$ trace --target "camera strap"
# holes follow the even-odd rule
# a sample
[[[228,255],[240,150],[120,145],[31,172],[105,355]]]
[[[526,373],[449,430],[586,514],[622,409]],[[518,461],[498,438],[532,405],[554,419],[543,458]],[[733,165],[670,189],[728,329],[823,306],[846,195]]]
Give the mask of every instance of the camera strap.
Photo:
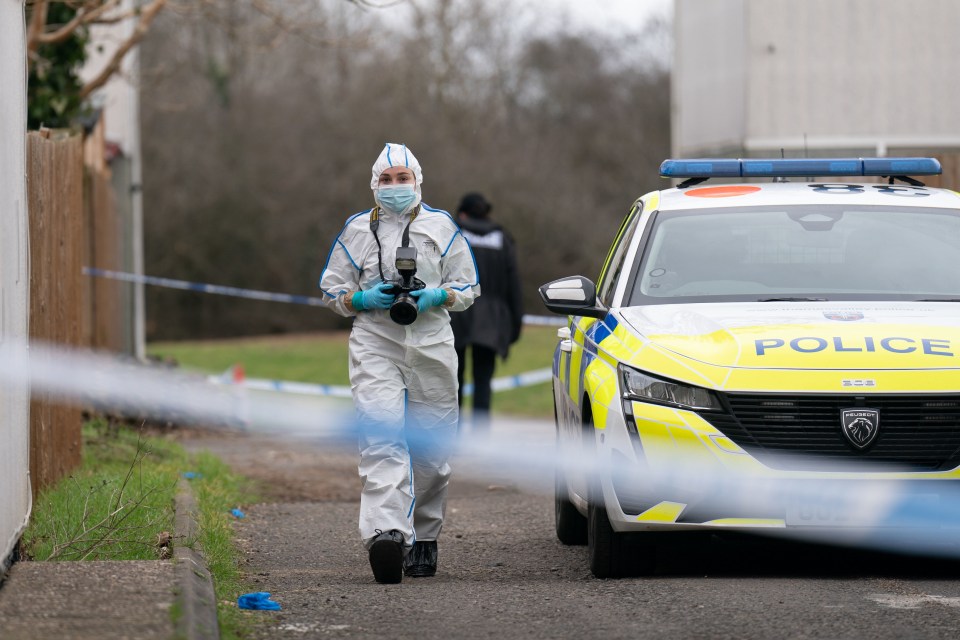
[[[372,211],[370,217],[370,229],[373,234],[378,247],[378,266],[381,282],[386,282],[382,269],[382,246],[378,236],[379,220],[380,209],[378,205]],[[409,234],[410,226],[417,216],[420,211],[420,205],[418,204],[411,214],[411,217],[403,231],[401,241],[401,247],[405,248],[409,246]]]

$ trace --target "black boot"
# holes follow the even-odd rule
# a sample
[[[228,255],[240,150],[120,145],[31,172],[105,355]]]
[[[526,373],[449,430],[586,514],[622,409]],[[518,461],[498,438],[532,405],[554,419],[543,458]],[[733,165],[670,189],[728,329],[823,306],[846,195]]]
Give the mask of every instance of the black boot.
[[[438,559],[438,550],[436,541],[431,541],[421,542],[419,541],[414,543],[413,547],[404,560],[404,572],[407,577],[430,577],[435,575],[437,569]]]
[[[369,550],[369,556],[370,564],[374,574],[375,580],[379,583],[393,584],[401,582],[403,571],[403,535],[395,529],[385,533],[378,530],[378,534]]]

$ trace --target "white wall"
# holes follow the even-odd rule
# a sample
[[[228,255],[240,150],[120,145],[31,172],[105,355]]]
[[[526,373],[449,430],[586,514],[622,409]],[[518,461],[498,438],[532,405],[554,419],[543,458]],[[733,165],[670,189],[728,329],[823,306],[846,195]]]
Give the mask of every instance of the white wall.
[[[673,156],[686,157],[705,147],[717,150],[739,148],[747,130],[745,96],[747,67],[746,46],[746,0],[728,0],[708,2],[701,0],[676,0],[674,15],[674,55],[671,90]]]
[[[0,346],[24,346],[27,340],[29,280],[27,215],[25,181],[26,92],[24,10],[22,0],[0,0]],[[0,387],[0,573],[3,569],[3,559],[7,558],[26,524],[31,505],[29,474],[29,408],[26,382]]]
[[[120,205],[122,210],[131,209],[131,265],[124,267],[138,274],[143,274],[143,218],[141,152],[139,101],[140,68],[139,59],[139,45],[124,57],[120,73],[114,74],[108,82],[93,94],[91,102],[103,109],[107,141],[118,143],[130,163],[131,192],[116,193],[117,198],[129,198],[129,203]],[[116,24],[92,26],[86,61],[79,75],[88,82],[105,67],[119,46],[133,35],[135,20],[128,19]],[[133,284],[132,326],[134,355],[141,360],[145,359],[145,301],[143,284]],[[142,3],[138,0],[121,0],[120,11],[129,13]]]
[[[696,0],[678,0],[676,8],[677,31],[675,81],[675,153],[700,153],[726,145],[729,137],[739,138],[735,147],[749,152],[803,149],[805,140],[810,149],[859,149],[884,152],[893,148],[960,148],[960,85],[955,79],[960,69],[960,41],[955,30],[960,22],[960,2],[951,0],[742,0],[707,3]],[[743,127],[729,113],[739,111]]]
[[[131,135],[137,116],[135,104],[131,104],[131,98],[135,96],[139,81],[137,65],[134,64],[136,48],[125,57],[120,73],[116,74],[101,88],[95,91],[91,101],[95,105],[103,108],[108,117],[105,118],[106,137],[109,141],[118,143],[125,154],[130,154],[133,143]],[[80,76],[85,82],[90,80],[104,68],[120,45],[132,35],[134,21],[129,19],[119,23],[110,25],[95,25],[91,27],[86,62],[80,70]],[[134,10],[134,0],[123,0],[121,10],[127,12]]]

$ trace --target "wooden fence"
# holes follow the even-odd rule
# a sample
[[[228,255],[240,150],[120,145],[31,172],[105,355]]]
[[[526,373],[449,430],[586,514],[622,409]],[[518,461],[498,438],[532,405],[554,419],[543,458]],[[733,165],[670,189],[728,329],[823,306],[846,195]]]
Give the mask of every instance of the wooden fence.
[[[84,236],[84,174],[81,136],[75,134],[30,132],[27,142],[27,190],[30,233],[30,341],[80,346],[84,332],[83,295],[81,271],[84,254],[81,240]],[[30,464],[33,494],[64,476],[81,461],[81,416],[79,408],[54,403],[47,394],[37,393],[32,396],[30,411]]]
[[[130,316],[125,310],[129,285],[82,275],[82,267],[87,266],[116,270],[124,269],[121,247],[125,236],[123,223],[116,213],[110,167],[104,161],[103,121],[85,135],[76,132],[56,131],[30,132],[27,138],[27,182],[30,236],[30,341],[121,352],[128,351],[129,328],[124,326]],[[67,474],[81,462],[81,409],[54,402],[47,394],[35,393],[31,400],[30,465],[34,495]]]

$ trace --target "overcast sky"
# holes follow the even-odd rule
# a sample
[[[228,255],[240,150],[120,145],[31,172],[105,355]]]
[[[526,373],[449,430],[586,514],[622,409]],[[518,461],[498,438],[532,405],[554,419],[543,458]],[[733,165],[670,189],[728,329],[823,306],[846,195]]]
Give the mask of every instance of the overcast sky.
[[[523,17],[517,26],[528,31],[532,27],[535,32],[543,30],[549,31],[560,27],[575,31],[586,29],[614,34],[630,31],[639,31],[651,17],[660,16],[672,17],[673,0],[502,0],[516,9],[520,9]],[[373,4],[382,4],[383,8],[377,14],[388,21],[407,14],[404,0],[374,0]],[[344,7],[342,0],[322,0],[333,6]],[[489,0],[494,7],[499,0]],[[534,15],[533,25],[528,19]]]
[[[672,11],[672,0],[537,0],[536,5],[546,7],[551,5],[562,6],[569,15],[570,22],[604,31],[639,30],[651,16],[668,16]]]

